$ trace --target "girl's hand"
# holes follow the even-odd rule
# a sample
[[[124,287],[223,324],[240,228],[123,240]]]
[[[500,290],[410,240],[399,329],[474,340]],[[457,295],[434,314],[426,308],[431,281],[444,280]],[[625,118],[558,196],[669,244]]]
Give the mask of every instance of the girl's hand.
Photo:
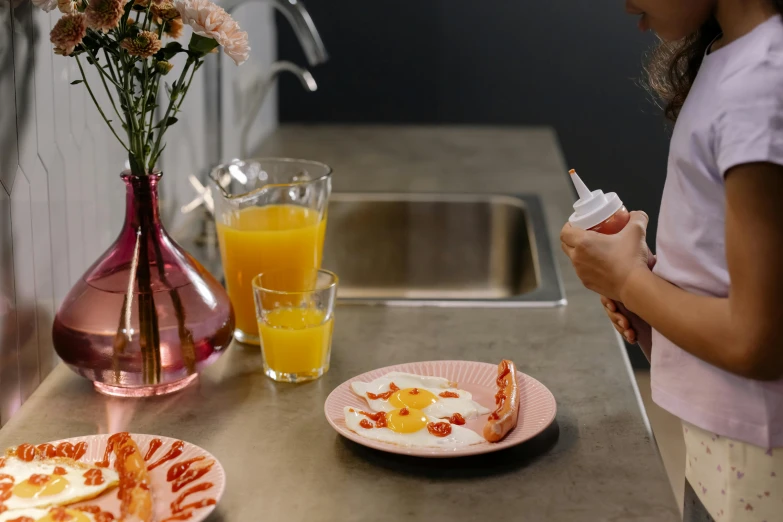
[[[601,302],[612,324],[619,334],[630,344],[635,344],[637,340],[636,337],[636,332],[632,327],[630,322],[626,316],[619,312],[616,303],[612,300],[604,296],[601,296]]]
[[[612,324],[621,336],[630,344],[641,343],[649,336],[649,325],[645,323],[639,318],[632,315],[629,317],[625,315],[624,308],[614,301],[604,296],[601,296],[601,302]],[[648,255],[648,268],[652,271],[658,258],[650,252]],[[637,335],[637,327],[643,330]]]
[[[643,212],[631,212],[630,221],[621,232],[612,236],[579,229],[567,223],[561,231],[561,248],[569,256],[578,276],[585,287],[615,301],[624,301],[623,296],[627,281],[637,269],[648,269],[649,250],[645,241],[648,216]]]

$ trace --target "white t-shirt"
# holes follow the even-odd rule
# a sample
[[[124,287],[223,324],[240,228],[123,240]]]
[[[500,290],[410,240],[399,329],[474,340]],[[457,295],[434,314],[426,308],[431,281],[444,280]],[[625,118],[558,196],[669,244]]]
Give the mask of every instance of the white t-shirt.
[[[671,141],[667,174],[658,227],[655,273],[686,291],[700,295],[727,297],[731,286],[725,250],[725,174],[731,167],[750,162],[770,162],[783,165],[783,20],[776,15],[741,38],[707,55],[678,118]],[[705,430],[763,447],[783,447],[783,380],[772,382],[755,381],[726,372],[689,354],[672,343],[657,331],[653,331],[652,390],[655,402],[675,415]]]

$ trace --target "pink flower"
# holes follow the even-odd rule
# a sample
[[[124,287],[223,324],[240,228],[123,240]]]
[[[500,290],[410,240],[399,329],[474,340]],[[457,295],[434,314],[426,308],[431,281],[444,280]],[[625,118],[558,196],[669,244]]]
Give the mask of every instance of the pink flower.
[[[33,5],[38,8],[46,12],[50,12],[55,9],[58,5],[58,0],[32,0]]]
[[[197,35],[213,39],[224,48],[224,52],[238,65],[247,60],[250,50],[247,33],[241,30],[239,26],[225,10],[208,0],[176,0],[175,5],[181,16],[184,23],[190,26]]]
[[[91,0],[88,5],[85,11],[88,25],[92,29],[106,32],[117,27],[124,13],[124,0]]]
[[[66,14],[56,23],[50,34],[50,40],[54,45],[55,54],[70,55],[81,42],[85,35],[87,30],[87,25],[86,16],[80,12],[73,14]]]

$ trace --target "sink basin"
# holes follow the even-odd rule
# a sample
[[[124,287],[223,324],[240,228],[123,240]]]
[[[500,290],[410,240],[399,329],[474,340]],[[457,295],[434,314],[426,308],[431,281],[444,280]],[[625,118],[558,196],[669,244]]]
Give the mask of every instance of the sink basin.
[[[330,202],[323,266],[337,273],[340,278],[338,298],[343,304],[422,306],[550,307],[565,305],[566,300],[549,240],[540,201],[535,195],[508,196],[504,195],[395,193],[333,193]]]

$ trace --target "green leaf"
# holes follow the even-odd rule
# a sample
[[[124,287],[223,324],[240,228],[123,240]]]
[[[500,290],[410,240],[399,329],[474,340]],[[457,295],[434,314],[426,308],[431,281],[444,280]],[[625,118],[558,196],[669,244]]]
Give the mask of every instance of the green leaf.
[[[188,46],[189,50],[198,55],[203,56],[209,53],[213,50],[218,47],[218,43],[214,39],[201,36],[195,33],[193,33]]]
[[[71,85],[75,85],[78,84],[83,83],[83,80],[75,80],[71,82]]]
[[[166,120],[161,120],[158,124],[154,126],[154,128],[158,128],[167,127],[172,125],[178,122],[178,119],[174,117],[170,117]]]
[[[171,42],[159,51],[156,55],[160,55],[159,59],[167,61],[174,57],[177,54],[185,51],[182,46],[179,42]]]

